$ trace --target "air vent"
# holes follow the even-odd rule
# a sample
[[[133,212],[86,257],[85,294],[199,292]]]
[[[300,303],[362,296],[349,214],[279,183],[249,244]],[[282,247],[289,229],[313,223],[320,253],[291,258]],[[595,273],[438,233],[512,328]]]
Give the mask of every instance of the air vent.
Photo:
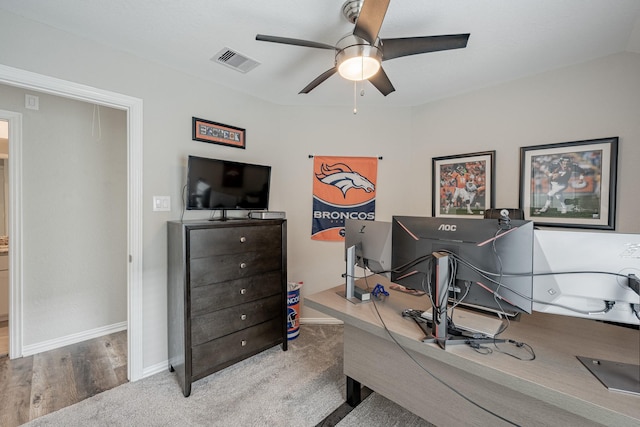
[[[211,60],[221,64],[229,67],[239,72],[246,73],[261,64],[260,63],[226,47],[218,52]]]

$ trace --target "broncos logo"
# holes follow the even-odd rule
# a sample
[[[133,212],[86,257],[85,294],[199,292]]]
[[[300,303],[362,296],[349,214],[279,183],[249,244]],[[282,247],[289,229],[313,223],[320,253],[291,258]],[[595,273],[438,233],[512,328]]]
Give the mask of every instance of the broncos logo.
[[[321,173],[316,174],[316,178],[324,184],[335,186],[341,190],[345,199],[347,191],[353,188],[361,189],[368,193],[375,190],[374,184],[357,172],[353,171],[349,166],[343,163],[338,163],[331,165],[327,165],[323,163],[321,166]]]

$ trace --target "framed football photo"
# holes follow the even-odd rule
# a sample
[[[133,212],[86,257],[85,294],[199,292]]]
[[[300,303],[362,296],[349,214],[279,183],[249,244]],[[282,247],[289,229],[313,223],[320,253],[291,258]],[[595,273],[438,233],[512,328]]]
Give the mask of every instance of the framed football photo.
[[[475,153],[432,158],[433,185],[432,202],[432,217],[461,217],[479,219],[483,219],[485,210],[494,206],[494,181],[495,173],[494,169],[495,151],[488,151]]]
[[[615,230],[616,189],[618,136],[610,138],[521,147],[520,208],[524,211],[525,219],[534,221],[535,225]]]

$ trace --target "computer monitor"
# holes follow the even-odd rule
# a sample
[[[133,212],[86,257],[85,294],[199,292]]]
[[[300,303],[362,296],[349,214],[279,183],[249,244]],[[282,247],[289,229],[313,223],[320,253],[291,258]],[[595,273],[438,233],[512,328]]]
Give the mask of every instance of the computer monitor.
[[[355,267],[358,266],[364,269],[369,269],[372,273],[385,274],[388,278],[391,261],[391,223],[367,220],[346,219],[343,231],[345,239],[345,292],[340,294],[353,303],[361,302],[356,294],[358,290],[355,284]],[[365,290],[361,290],[360,295],[366,294]]]
[[[350,247],[355,246],[356,265],[371,272],[385,275],[386,277],[390,277],[391,262],[391,222],[364,220],[346,219],[344,228],[345,246],[345,251]]]
[[[534,280],[533,309],[537,311],[632,325],[640,325],[640,295],[633,288],[635,280],[640,280],[640,234],[551,230],[535,230],[534,259]],[[636,289],[639,282],[635,282]]]
[[[422,290],[429,294],[433,293],[434,258],[432,253],[441,252],[449,254],[456,262],[455,270],[451,271],[452,286],[448,288],[448,295],[451,300],[466,306],[509,316],[524,312],[532,313],[533,222],[518,220],[470,219],[456,218],[393,216],[392,229],[392,281],[411,288]]]

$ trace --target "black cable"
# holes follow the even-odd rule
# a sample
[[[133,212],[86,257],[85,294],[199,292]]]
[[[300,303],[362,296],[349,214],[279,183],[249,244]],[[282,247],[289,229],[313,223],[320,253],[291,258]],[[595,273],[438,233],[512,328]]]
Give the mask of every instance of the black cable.
[[[182,195],[181,199],[182,205],[182,210],[180,218],[181,223],[182,221],[185,213],[187,200],[186,197],[187,197],[186,193],[187,185],[185,184],[182,190]]]
[[[422,370],[438,382],[471,404],[493,416],[502,420],[505,422],[514,426],[519,426],[519,425],[482,406],[465,395],[464,394],[448,384],[430,371],[419,362],[398,342],[386,325],[378,309],[376,302],[372,299],[373,306],[382,324],[384,329],[397,346]],[[364,279],[368,291],[370,289],[366,274],[365,274]]]
[[[541,301],[525,295],[493,278],[488,275],[498,276],[500,274],[488,272],[479,268],[473,264],[457,256],[457,254],[445,250],[449,255],[453,257],[459,262],[471,269],[488,281],[498,286],[506,289],[524,299],[531,302],[559,307],[567,310],[586,315],[591,315],[593,316],[607,313],[611,308],[607,301],[604,301],[605,308],[597,312],[580,310],[564,305],[546,301]],[[524,274],[503,274],[502,277],[521,277],[541,275],[570,274],[606,274],[623,277],[629,277],[619,273],[615,273],[600,271],[577,271],[575,272],[542,273]],[[494,291],[494,298],[502,298],[496,291]]]
[[[493,350],[490,348],[472,340],[467,340],[464,342],[476,352],[483,355],[488,355],[493,353]]]
[[[508,338],[507,342],[512,344],[519,348],[522,348],[528,352],[531,356],[529,359],[524,359],[511,353],[501,350],[498,346],[496,341],[493,342],[494,346],[498,352],[522,361],[532,361],[536,359],[535,353],[532,347],[524,342],[519,342]]]

